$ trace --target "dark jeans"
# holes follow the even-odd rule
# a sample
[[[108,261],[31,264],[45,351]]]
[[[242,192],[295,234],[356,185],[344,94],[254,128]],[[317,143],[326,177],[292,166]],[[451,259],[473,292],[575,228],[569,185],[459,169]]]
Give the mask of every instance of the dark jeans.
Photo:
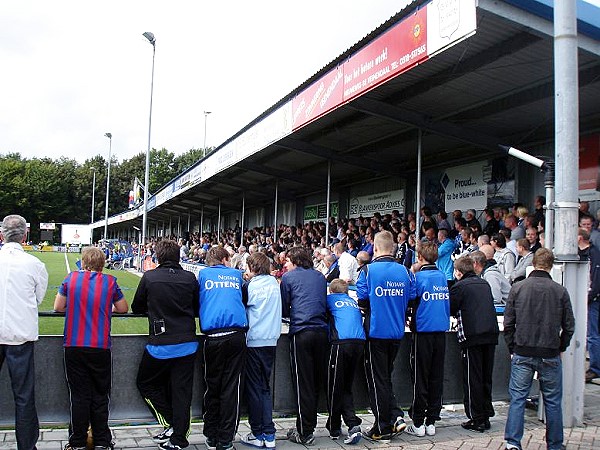
[[[18,450],[35,450],[39,434],[39,425],[35,403],[35,397],[34,342],[29,341],[20,345],[0,345],[0,370],[5,360],[8,367],[14,399],[15,407],[15,423],[17,446]]]
[[[272,418],[272,399],[270,385],[270,381],[273,364],[275,358],[276,346],[268,347],[248,347],[247,352],[245,379],[245,392],[248,405],[249,423],[253,434],[258,437],[261,434],[275,434],[275,427]]]

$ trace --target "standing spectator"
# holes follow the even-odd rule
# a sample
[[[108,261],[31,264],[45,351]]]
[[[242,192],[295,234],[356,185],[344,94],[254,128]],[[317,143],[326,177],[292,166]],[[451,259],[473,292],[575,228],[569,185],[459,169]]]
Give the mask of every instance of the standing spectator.
[[[519,255],[518,261],[514,269],[509,278],[509,281],[513,284],[526,278],[527,268],[532,265],[533,255],[534,255],[530,250],[530,242],[524,238],[517,241],[517,251]]]
[[[290,326],[289,331],[292,378],[295,382],[294,386],[297,400],[297,414],[296,427],[289,430],[287,436],[290,441],[298,444],[311,445],[315,439],[313,433],[317,424],[318,391],[325,371],[325,354],[328,344],[327,331],[326,300],[327,290],[326,281],[323,275],[314,269],[310,256],[306,250],[300,247],[293,247],[288,253],[288,272],[282,277],[281,290],[284,317],[290,317]]]
[[[241,438],[243,443],[258,447],[275,448],[275,428],[272,418],[272,402],[269,383],[275,356],[277,341],[281,332],[281,315],[282,309],[280,288],[276,279],[270,275],[270,265],[268,257],[261,253],[253,253],[247,260],[247,273],[248,280],[243,287],[243,297],[247,313],[249,329],[247,335],[247,357],[245,377],[245,387],[251,432]]]
[[[509,386],[510,404],[505,430],[506,449],[521,449],[521,440],[523,436],[525,403],[536,371],[539,377],[540,390],[543,394],[546,423],[546,436],[547,448],[551,450],[561,450],[563,441],[562,403],[562,367],[560,354],[566,350],[573,334],[575,323],[568,291],[559,284],[553,281],[549,273],[553,267],[554,257],[549,249],[541,248],[533,257],[534,270],[528,278],[512,287],[507,304],[504,317],[504,335],[509,351],[512,356]]]
[[[415,298],[415,281],[406,268],[395,261],[392,254],[394,245],[392,233],[384,230],[375,236],[373,261],[361,271],[357,284],[357,294],[359,306],[366,312],[364,324],[367,337],[365,352],[365,367],[371,407],[376,420],[372,428],[364,434],[368,439],[389,444],[393,433],[402,433],[406,427],[402,411],[397,405],[391,381],[393,366],[405,328],[405,317],[408,301]]]
[[[534,215],[534,219],[531,225],[537,229],[545,229],[545,217],[544,208],[546,201],[545,196],[536,196],[534,200],[534,209],[535,207]]]
[[[530,246],[529,249],[532,253],[535,253],[541,246],[540,242],[538,238],[538,232],[536,228],[530,227],[526,229],[526,238],[528,241]]]
[[[493,258],[496,262],[497,268],[502,275],[507,279],[509,279],[510,275],[514,269],[516,263],[516,259],[514,253],[506,247],[506,239],[503,233],[498,233],[493,235],[490,241],[491,246],[495,251]]]
[[[110,332],[112,312],[126,313],[129,309],[115,276],[104,274],[105,254],[98,247],[87,247],[83,250],[81,260],[82,270],[71,272],[64,280],[59,288],[54,304],[54,311],[65,312],[64,331],[64,358],[66,377],[69,391],[70,409],[69,439],[68,448],[74,449],[85,448],[89,425],[91,425],[95,449],[113,449],[112,436],[108,424],[112,369]]]
[[[4,243],[0,249],[0,265],[2,269],[0,277],[0,370],[5,360],[8,367],[15,404],[15,425],[17,445],[18,450],[34,450],[38,439],[39,425],[35,403],[34,341],[38,341],[38,306],[43,301],[48,281],[48,275],[44,264],[35,257],[24,252],[21,244],[25,242],[27,234],[27,227],[25,219],[18,215],[8,215],[2,220],[1,235]]]
[[[339,278],[353,285],[355,284],[358,277],[358,263],[355,258],[346,251],[344,243],[339,242],[334,247],[334,252],[336,256],[339,269]]]
[[[525,229],[519,226],[517,218],[513,215],[508,215],[505,219],[505,227],[511,231],[511,235],[510,238],[516,242],[520,239],[525,238]]]
[[[452,285],[454,279],[452,254],[454,250],[455,242],[448,237],[448,231],[444,229],[440,229],[438,232],[438,239],[439,245],[435,260],[430,262],[431,264],[435,264],[440,271],[445,274],[448,286]]]
[[[594,228],[594,220],[592,216],[588,215],[583,215],[579,221],[579,226],[587,230],[590,235],[590,242],[598,248],[600,248],[600,231],[596,228]]]
[[[454,269],[457,282],[450,288],[450,302],[451,314],[457,318],[458,326],[457,337],[461,348],[463,367],[463,383],[465,412],[469,420],[461,424],[464,429],[482,432],[490,427],[489,418],[494,415],[492,403],[492,378],[495,348],[497,344],[499,331],[492,294],[489,284],[475,274],[472,259],[466,256],[455,261]]]
[[[466,225],[474,231],[476,231],[479,233],[483,232],[482,231],[481,223],[479,221],[476,216],[476,211],[473,209],[468,209],[466,215]]]
[[[438,215],[438,230],[443,229],[449,230],[450,232],[451,228],[449,221],[447,220],[448,214],[444,211],[439,211],[437,217]]]
[[[407,237],[408,237],[406,232],[400,232],[397,237],[397,243],[396,260],[401,263],[403,263],[405,258],[408,247]]]
[[[410,326],[412,332],[411,355],[410,359],[413,379],[414,393],[413,400],[409,413],[414,423],[408,427],[406,432],[419,437],[435,435],[435,422],[440,419],[442,404],[446,339],[446,332],[449,327],[449,294],[446,276],[435,265],[438,255],[438,249],[434,244],[424,243],[419,246],[417,260],[418,271],[415,276],[416,282],[416,298],[408,304],[412,310]],[[439,233],[446,230],[440,229]]]
[[[483,234],[491,237],[499,231],[499,224],[494,215],[494,209],[488,208],[484,210],[485,216],[486,224],[483,230]]]
[[[340,279],[334,279],[330,285],[330,293],[327,297],[327,307],[329,323],[329,339],[331,343],[329,358],[327,391],[329,416],[326,426],[330,433],[330,437],[335,440],[341,436],[341,423],[342,417],[348,429],[348,435],[344,442],[346,444],[356,444],[361,438],[361,419],[356,416],[353,405],[353,396],[352,391],[355,372],[364,354],[365,333],[362,324],[362,317],[356,301],[348,295],[348,283]]]
[[[212,247],[207,254],[207,267],[198,274],[199,287],[200,329],[206,336],[203,351],[205,366],[204,421],[203,433],[206,437],[206,446],[213,450],[227,450],[233,447],[233,441],[239,422],[240,393],[241,375],[244,369],[247,349],[245,332],[247,328],[246,312],[242,300],[242,275],[239,270],[230,267],[230,254],[223,247]]]
[[[156,256],[159,264],[156,269],[145,272],[137,288],[132,305],[132,312],[138,314],[148,314],[149,336],[137,374],[137,386],[151,413],[164,428],[162,432],[152,438],[162,449],[180,449],[188,446],[187,436],[190,430],[190,408],[192,399],[193,375],[198,343],[196,336],[195,318],[198,314],[198,284],[194,275],[180,267],[177,243],[171,240],[161,240],[156,245]]]
[[[590,262],[590,286],[588,294],[587,348],[589,356],[589,368],[586,372],[585,379],[587,383],[600,376],[600,280],[600,249],[591,243],[588,231],[581,227],[578,232],[578,243],[580,260]]]

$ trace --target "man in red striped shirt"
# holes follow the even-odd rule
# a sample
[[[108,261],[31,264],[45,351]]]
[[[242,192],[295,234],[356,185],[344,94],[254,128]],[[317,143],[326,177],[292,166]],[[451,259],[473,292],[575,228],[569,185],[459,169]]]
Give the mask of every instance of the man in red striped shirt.
[[[111,318],[113,312],[124,313],[128,312],[128,306],[115,277],[102,273],[105,262],[105,255],[98,247],[86,247],[82,253],[82,270],[72,272],[64,279],[55,298],[54,309],[59,312],[65,312],[64,341],[64,356],[67,381],[70,393],[71,422],[69,428],[69,443],[65,450],[84,450],[86,445],[88,425],[91,425],[96,449],[113,449],[112,435],[108,425],[110,388],[111,384],[111,342],[110,338]]]

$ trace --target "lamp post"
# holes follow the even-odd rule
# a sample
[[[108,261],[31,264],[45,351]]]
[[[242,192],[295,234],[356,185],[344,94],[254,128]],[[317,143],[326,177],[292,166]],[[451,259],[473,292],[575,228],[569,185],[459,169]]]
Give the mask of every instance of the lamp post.
[[[92,166],[93,176],[92,198],[91,201],[91,219],[90,224],[94,224],[94,219],[95,199],[95,195],[96,173],[96,169]],[[94,229],[92,228],[91,227],[90,240],[90,245],[93,245],[93,233]]]
[[[107,239],[108,215],[109,207],[109,197],[110,175],[111,161],[112,139],[112,134],[106,132],[104,136],[109,138],[109,143],[108,166],[107,176],[106,189],[105,213],[104,239]]]
[[[93,176],[92,199],[91,202],[91,221],[90,223],[94,224],[94,219],[95,199],[95,194],[96,174],[96,169],[92,166]]]
[[[146,244],[147,219],[148,205],[149,181],[150,160],[151,138],[152,105],[154,72],[155,50],[155,46],[156,40],[152,32],[144,32],[143,35],[150,43],[153,47],[152,69],[151,80],[150,105],[148,135],[148,144],[146,153],[145,168],[145,175],[144,182],[145,186],[144,193],[143,219],[142,230],[142,246]]]
[[[211,115],[211,112],[209,111],[204,111],[204,144],[203,148],[204,156],[206,156],[206,147],[207,129],[207,118],[210,113]]]

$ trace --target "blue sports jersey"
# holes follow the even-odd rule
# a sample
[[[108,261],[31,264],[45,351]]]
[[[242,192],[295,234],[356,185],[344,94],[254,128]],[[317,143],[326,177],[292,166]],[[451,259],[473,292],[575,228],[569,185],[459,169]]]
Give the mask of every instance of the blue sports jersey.
[[[361,314],[356,300],[344,293],[332,293],[327,296],[327,309],[329,313],[329,333],[330,341],[334,342],[342,340],[365,340],[366,338]]]
[[[243,281],[241,272],[223,265],[214,265],[201,270],[198,276],[199,286],[200,328],[204,334],[233,330],[240,330],[247,329],[247,321],[245,309],[242,300],[242,287]]]
[[[423,266],[419,272],[415,275],[416,281],[416,310],[413,314],[413,319],[411,323],[411,330],[418,332],[443,332],[449,329],[450,314],[449,291],[445,274],[437,268],[434,264]]]
[[[416,297],[415,280],[411,273],[402,265],[397,262],[390,256],[383,256],[373,260],[371,264],[363,268],[356,284],[359,305],[364,306],[366,310],[365,329],[368,337],[376,339],[390,339],[399,340],[404,336],[406,312],[408,302]]]

